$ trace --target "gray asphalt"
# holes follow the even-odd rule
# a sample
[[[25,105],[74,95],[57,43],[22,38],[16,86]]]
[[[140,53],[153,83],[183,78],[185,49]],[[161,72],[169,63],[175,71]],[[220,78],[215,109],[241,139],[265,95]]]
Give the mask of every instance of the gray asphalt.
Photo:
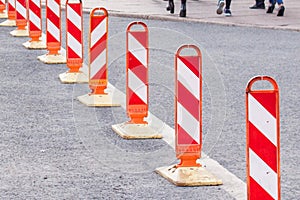
[[[0,27],[1,76],[0,101],[1,108],[0,121],[1,130],[0,195],[3,199],[215,199],[234,199],[220,187],[176,187],[153,172],[155,168],[176,163],[174,151],[161,140],[131,141],[121,139],[109,128],[113,124],[126,121],[125,111],[121,108],[88,108],[78,102],[75,97],[89,92],[87,85],[64,85],[59,82],[58,74],[67,70],[66,65],[44,65],[35,58],[47,51],[28,51],[21,44],[29,38],[13,38],[8,33],[15,28]],[[296,199],[300,196],[299,189],[299,151],[298,142],[300,142],[299,131],[299,67],[300,37],[299,32],[257,28],[235,27],[197,23],[142,20],[148,24],[150,32],[150,111],[172,127],[174,114],[173,109],[174,79],[173,63],[175,50],[182,44],[193,43],[200,47],[203,55],[204,101],[203,119],[204,143],[203,151],[245,182],[246,175],[245,156],[245,88],[247,83],[253,76],[265,74],[274,77],[279,84],[281,101],[281,151],[282,199]],[[125,39],[125,30],[128,23],[136,19],[110,17],[109,30],[110,39],[109,50],[109,81],[123,92],[125,91]],[[85,41],[87,37],[88,23],[84,23]],[[85,22],[89,21],[85,14]]]

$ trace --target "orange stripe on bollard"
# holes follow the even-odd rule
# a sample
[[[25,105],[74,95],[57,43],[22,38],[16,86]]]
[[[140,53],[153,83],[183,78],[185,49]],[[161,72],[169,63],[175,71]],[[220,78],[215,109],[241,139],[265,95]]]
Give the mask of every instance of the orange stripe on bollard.
[[[247,186],[248,198],[249,200],[262,199],[280,199],[280,133],[279,129],[280,125],[279,116],[279,91],[277,83],[271,77],[265,76],[257,76],[250,80],[246,89],[246,118],[247,132],[246,136],[247,140],[246,150],[247,154]],[[272,84],[273,88],[272,90],[260,89],[252,89],[254,83],[262,81],[266,81]]]
[[[89,86],[91,90],[92,90],[90,94],[79,96],[78,99],[79,101],[88,106],[120,106],[120,104],[113,101],[110,93],[106,93],[107,86],[108,82],[108,52],[107,48],[108,44],[108,11],[104,8],[96,8],[91,11],[90,16],[90,23],[89,46]]]
[[[80,71],[83,63],[83,35],[82,30],[83,32],[82,3],[80,0],[74,1],[76,0],[67,0],[66,5],[66,35],[67,57],[67,66],[69,69],[69,71],[59,75],[59,77],[62,83],[88,83],[88,77],[84,73]]]
[[[176,185],[181,186],[191,186],[214,185],[218,185],[222,184],[222,181],[216,178],[199,164],[197,161],[201,156],[202,142],[202,57],[200,49],[194,45],[183,45],[177,50],[175,57],[175,94],[176,92],[175,101],[175,125],[176,147],[176,157],[181,160],[179,164],[165,167],[157,168],[156,172]],[[194,51],[194,55],[183,55],[182,50],[190,50]]]
[[[128,25],[126,32],[126,108],[127,114],[130,119],[130,121],[112,126],[113,130],[122,137],[126,139],[131,139],[162,138],[162,135],[153,130],[144,119],[148,114],[148,62],[149,58],[148,35],[148,28],[146,24],[142,22],[133,22]]]

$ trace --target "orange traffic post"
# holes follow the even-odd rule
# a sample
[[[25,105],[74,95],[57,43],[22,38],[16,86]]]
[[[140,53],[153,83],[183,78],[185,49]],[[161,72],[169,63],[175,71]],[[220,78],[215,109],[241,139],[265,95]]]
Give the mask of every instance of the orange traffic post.
[[[66,0],[66,32],[67,62],[67,66],[69,69],[66,73],[59,74],[59,78],[62,83],[88,83],[88,77],[85,73],[80,70],[83,64],[83,16],[82,18],[83,13],[82,4],[81,0]]]
[[[16,15],[15,4],[15,0],[8,0],[8,14],[7,12],[8,16],[8,19],[5,21],[1,23],[0,22],[0,26],[8,26],[13,27],[11,26],[16,26]]]
[[[42,34],[42,29],[41,10],[41,0],[30,0],[28,1],[29,15],[29,36],[31,39],[31,40],[25,43],[22,45],[29,49],[46,49],[46,44],[41,40]]]
[[[176,156],[180,161],[180,163],[175,165],[165,167],[157,168],[156,172],[174,184],[180,186],[194,186],[217,185],[222,184],[222,181],[218,179],[204,168],[196,161],[201,158],[202,142],[202,57],[200,49],[194,45],[183,45],[178,50],[175,57],[175,90],[176,94],[175,99],[175,125],[176,147]],[[181,52],[186,50],[194,51],[194,55],[185,55]]]
[[[281,197],[280,192],[280,127],[279,96],[279,89],[275,80],[268,76],[258,76],[251,79],[248,84],[246,90],[246,145],[247,177],[247,200],[273,199],[280,200]],[[272,85],[273,89],[253,89],[253,84],[258,82],[266,82]]]
[[[27,0],[16,0],[16,21],[17,29],[9,33],[13,36],[18,37],[28,37],[29,35],[29,33],[27,27],[27,18],[28,20],[27,13]]]
[[[44,63],[49,64],[65,64],[66,62],[66,56],[61,53],[61,38],[62,38],[61,34],[62,30],[61,23],[61,1],[59,0],[46,0],[46,42],[48,53],[44,55],[38,56],[38,59]]]
[[[120,124],[113,125],[112,128],[117,134],[126,139],[139,139],[162,138],[162,135],[158,133],[150,127],[145,119],[148,115],[148,93],[149,87],[148,83],[149,55],[148,32],[148,28],[146,24],[142,22],[133,22],[128,25],[126,33],[126,108],[127,114],[130,119],[130,121]]]
[[[0,0],[0,18],[3,19],[8,18],[8,15],[6,9],[6,4],[5,0]]]
[[[106,92],[108,83],[108,47],[108,11],[104,8],[94,8],[90,14],[90,20],[89,43],[89,86],[91,90],[90,94],[83,95],[78,97],[78,100],[82,103],[88,106],[120,106],[120,104],[113,101],[112,96],[109,92]]]

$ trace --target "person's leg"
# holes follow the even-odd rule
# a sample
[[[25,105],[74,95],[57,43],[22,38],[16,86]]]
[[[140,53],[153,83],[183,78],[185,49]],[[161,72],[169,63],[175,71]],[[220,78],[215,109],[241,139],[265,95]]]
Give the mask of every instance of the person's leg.
[[[226,0],[225,10],[226,9],[230,9],[231,1],[232,0]]]
[[[231,16],[231,9],[230,11],[231,0],[226,0],[226,5],[224,11],[225,16]]]
[[[169,0],[169,3],[166,9],[167,11],[171,11],[169,12],[173,14],[174,12],[174,1],[173,0]]]
[[[273,13],[273,11],[275,7],[275,0],[269,0],[269,4],[268,9],[266,13]]]
[[[285,8],[283,4],[283,0],[277,0],[277,4],[279,5],[279,10],[277,16],[283,16],[284,14]]]
[[[181,0],[181,8],[179,16],[182,17],[186,17],[186,0]]]

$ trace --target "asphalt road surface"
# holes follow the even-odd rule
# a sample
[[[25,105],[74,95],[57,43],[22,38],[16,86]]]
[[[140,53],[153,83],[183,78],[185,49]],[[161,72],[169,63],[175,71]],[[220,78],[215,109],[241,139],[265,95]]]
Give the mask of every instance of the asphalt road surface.
[[[11,37],[9,32],[16,28],[0,27],[0,59],[1,63],[0,112],[0,198],[5,199],[238,199],[236,188],[226,185],[210,187],[176,187],[155,173],[155,168],[177,163],[174,150],[165,140],[123,140],[112,131],[111,125],[128,121],[124,108],[89,108],[78,102],[77,96],[89,93],[87,84],[77,85],[60,84],[58,74],[67,71],[66,65],[46,65],[37,60],[37,56],[45,54],[46,50],[27,50],[21,45],[29,39]],[[300,133],[299,127],[300,111],[299,95],[300,75],[300,36],[299,32],[181,22],[151,21],[146,20],[111,17],[109,21],[109,82],[125,94],[125,35],[127,25],[134,20],[143,21],[148,25],[150,38],[150,62],[149,66],[150,104],[150,112],[165,123],[156,125],[159,131],[167,126],[173,128],[174,124],[174,53],[183,44],[195,44],[201,49],[203,58],[203,149],[206,158],[211,157],[235,176],[237,180],[246,181],[245,92],[247,82],[256,75],[269,75],[277,81],[280,89],[281,145],[281,175],[282,199],[300,199],[299,151]],[[84,15],[85,64],[88,63],[87,43],[89,26],[88,15]],[[63,44],[65,38],[63,29]]]

